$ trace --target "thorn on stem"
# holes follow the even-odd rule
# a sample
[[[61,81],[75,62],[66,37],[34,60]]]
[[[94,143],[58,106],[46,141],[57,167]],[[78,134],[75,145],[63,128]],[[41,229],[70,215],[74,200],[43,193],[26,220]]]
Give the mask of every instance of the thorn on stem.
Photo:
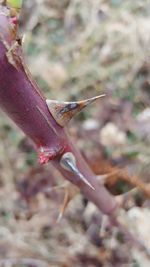
[[[52,115],[58,124],[63,127],[67,125],[72,118],[77,114],[84,108],[88,105],[100,98],[106,95],[103,94],[86,100],[74,102],[61,102],[54,100],[46,100],[47,105]]]
[[[71,172],[77,176],[81,181],[92,189],[95,190],[95,189],[87,179],[81,174],[76,165],[76,161],[74,155],[70,152],[68,152],[64,154],[61,158],[60,163],[63,168]]]

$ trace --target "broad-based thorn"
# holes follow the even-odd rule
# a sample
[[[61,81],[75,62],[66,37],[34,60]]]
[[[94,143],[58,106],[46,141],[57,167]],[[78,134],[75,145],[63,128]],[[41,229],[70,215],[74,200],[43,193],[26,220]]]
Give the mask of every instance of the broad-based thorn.
[[[100,98],[106,95],[103,94],[92,98],[81,101],[73,102],[60,102],[55,100],[51,100],[47,99],[46,102],[49,109],[52,115],[58,124],[63,127],[67,125],[72,118],[77,114],[84,108],[88,105]]]
[[[63,168],[71,172],[77,176],[80,180],[91,188],[91,189],[95,190],[95,189],[91,184],[82,174],[77,167],[76,162],[76,160],[74,156],[71,152],[68,152],[64,154],[61,158],[60,163]]]

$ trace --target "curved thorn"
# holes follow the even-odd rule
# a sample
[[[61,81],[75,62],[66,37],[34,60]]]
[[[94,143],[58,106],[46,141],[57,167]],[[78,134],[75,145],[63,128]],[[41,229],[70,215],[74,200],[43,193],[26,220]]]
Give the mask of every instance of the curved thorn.
[[[100,98],[106,95],[103,94],[92,98],[81,101],[73,102],[61,102],[54,100],[50,100],[46,99],[46,102],[49,109],[52,115],[58,124],[63,127],[67,125],[70,120],[84,108],[88,105]]]
[[[76,165],[76,161],[74,155],[70,152],[66,152],[68,153],[65,153],[62,157],[60,161],[61,166],[65,169],[73,173],[79,177],[80,179],[81,180],[92,189],[95,190],[95,189],[87,179],[81,174]]]

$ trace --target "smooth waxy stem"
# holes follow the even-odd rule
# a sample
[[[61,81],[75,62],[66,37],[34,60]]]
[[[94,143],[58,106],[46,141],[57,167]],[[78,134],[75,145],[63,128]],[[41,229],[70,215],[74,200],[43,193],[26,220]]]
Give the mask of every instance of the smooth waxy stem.
[[[77,176],[78,178],[92,189],[95,190],[94,188],[84,176],[82,175],[77,167],[76,162],[76,160],[74,156],[71,152],[68,152],[64,154],[61,158],[60,163],[63,168],[71,172]]]
[[[49,109],[52,115],[58,124],[63,127],[67,125],[72,118],[77,114],[84,108],[88,105],[100,98],[106,95],[100,95],[86,100],[74,102],[62,102],[54,100],[51,100],[47,99],[46,102]]]

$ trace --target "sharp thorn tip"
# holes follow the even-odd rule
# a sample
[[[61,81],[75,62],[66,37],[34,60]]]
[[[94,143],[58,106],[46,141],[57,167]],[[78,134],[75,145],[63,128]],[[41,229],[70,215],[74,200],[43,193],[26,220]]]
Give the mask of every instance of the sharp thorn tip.
[[[92,183],[89,183],[84,177],[84,180],[82,179],[84,183],[88,186],[93,190],[95,190],[95,188],[90,184]]]

